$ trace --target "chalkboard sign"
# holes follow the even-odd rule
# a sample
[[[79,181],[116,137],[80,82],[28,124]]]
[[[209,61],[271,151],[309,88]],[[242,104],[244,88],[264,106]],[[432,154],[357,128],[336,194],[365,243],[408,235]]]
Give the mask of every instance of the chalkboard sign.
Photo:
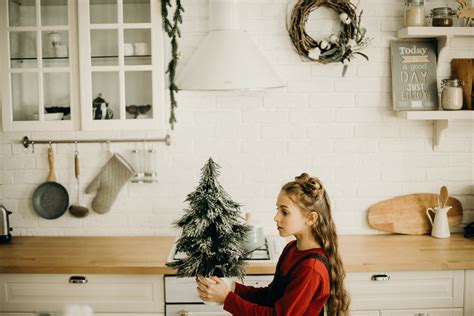
[[[395,111],[404,110],[438,110],[437,78],[437,60],[436,55],[437,47],[437,43],[435,39],[418,39],[416,40],[397,40],[391,41],[391,59],[393,107]]]

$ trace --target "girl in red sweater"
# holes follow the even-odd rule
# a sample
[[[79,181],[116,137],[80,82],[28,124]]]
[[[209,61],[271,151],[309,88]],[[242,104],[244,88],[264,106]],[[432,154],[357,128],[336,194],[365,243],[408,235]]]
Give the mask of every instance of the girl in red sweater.
[[[285,315],[290,316],[323,315],[325,305],[327,315],[344,315],[348,313],[350,299],[343,283],[345,274],[341,259],[338,252],[338,243],[335,226],[332,219],[330,203],[328,195],[318,178],[311,177],[304,173],[282,187],[277,199],[275,220],[280,236],[285,237],[294,236],[296,240],[287,244],[282,253],[277,264],[275,276],[271,284],[267,287],[258,288],[235,283],[231,291],[221,279],[214,276],[210,277],[215,283],[209,282],[205,277],[198,277],[197,281],[199,296],[206,301],[224,303],[224,309],[234,315],[242,316],[253,315]]]

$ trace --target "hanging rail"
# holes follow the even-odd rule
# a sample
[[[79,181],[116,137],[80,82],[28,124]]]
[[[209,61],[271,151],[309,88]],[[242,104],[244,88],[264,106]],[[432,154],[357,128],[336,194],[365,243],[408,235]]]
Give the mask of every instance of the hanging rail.
[[[169,133],[163,138],[153,138],[145,139],[147,138],[139,139],[122,139],[118,140],[96,139],[91,139],[69,140],[32,140],[25,136],[20,143],[22,143],[25,148],[29,148],[29,145],[44,144],[48,144],[59,143],[63,144],[74,143],[116,143],[139,142],[165,142],[168,147],[171,143],[171,139]]]

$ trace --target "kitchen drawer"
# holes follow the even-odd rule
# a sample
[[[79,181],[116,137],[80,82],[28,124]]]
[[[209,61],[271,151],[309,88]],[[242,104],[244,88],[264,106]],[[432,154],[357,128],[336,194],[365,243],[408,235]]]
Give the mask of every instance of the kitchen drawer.
[[[181,304],[177,305],[166,305],[166,316],[230,316],[231,314],[223,310],[223,305],[219,305],[215,306],[200,304]]]
[[[351,309],[350,315],[353,316],[380,316],[380,312],[378,311],[352,311]]]
[[[199,297],[196,289],[197,285],[194,277],[187,277],[165,276],[165,299],[166,303],[202,303],[202,301]],[[247,275],[242,283],[251,286],[260,287],[266,286],[273,280],[273,275]]]
[[[417,309],[413,310],[384,310],[381,312],[381,316],[463,316],[463,309]]]
[[[449,270],[447,271],[420,271],[377,273],[371,273],[359,272],[348,273],[346,279],[346,286],[351,296],[351,310],[390,309],[431,308],[448,308],[463,307],[464,271],[460,270]],[[387,275],[389,279],[383,277],[383,275]]]
[[[0,293],[0,302],[3,301],[2,311],[15,312],[36,312],[40,311],[61,312],[66,304],[89,304],[96,313],[105,312],[109,313],[120,312],[125,313],[130,312],[135,313],[148,312],[152,313],[164,312],[163,285],[162,276],[154,275],[80,275],[87,278],[87,283],[70,284],[71,275],[53,274],[2,274],[0,280],[1,284]]]

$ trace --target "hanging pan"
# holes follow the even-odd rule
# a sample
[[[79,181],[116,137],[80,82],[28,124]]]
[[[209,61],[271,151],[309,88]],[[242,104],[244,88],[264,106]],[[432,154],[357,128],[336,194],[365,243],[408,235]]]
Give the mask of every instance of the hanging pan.
[[[67,190],[60,184],[56,182],[56,177],[54,167],[54,153],[52,147],[49,147],[48,152],[48,158],[50,170],[49,175],[46,182],[42,184],[34,191],[32,200],[34,209],[42,218],[49,219],[54,219],[63,215],[67,210],[69,203],[69,198]]]

